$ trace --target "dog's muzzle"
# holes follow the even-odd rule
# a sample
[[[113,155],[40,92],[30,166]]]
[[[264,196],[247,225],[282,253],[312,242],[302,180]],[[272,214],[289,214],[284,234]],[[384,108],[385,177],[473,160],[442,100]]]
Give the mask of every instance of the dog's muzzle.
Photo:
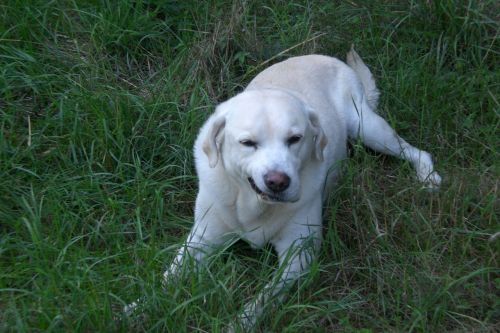
[[[279,189],[280,189],[280,191],[276,191],[272,193],[268,193],[263,191],[259,189],[255,183],[254,179],[252,177],[248,177],[248,181],[252,189],[260,196],[262,200],[266,201],[277,202],[284,202],[289,201],[283,196],[281,192],[282,192],[287,188],[288,188],[290,180],[289,179],[287,175],[288,181],[287,179],[288,184],[274,184],[273,187]],[[267,186],[268,186],[267,182],[265,179],[266,185]],[[273,190],[272,186],[270,189]]]

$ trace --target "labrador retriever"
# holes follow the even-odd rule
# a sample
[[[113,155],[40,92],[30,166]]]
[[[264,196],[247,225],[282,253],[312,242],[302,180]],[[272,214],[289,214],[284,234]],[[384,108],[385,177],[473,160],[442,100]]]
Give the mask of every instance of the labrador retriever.
[[[199,186],[195,207],[194,226],[172,263],[164,274],[166,283],[180,268],[187,257],[193,258],[195,263],[200,263],[216,248],[236,235],[258,248],[268,243],[272,244],[278,255],[280,268],[274,279],[244,308],[237,322],[245,329],[252,328],[267,302],[282,299],[288,286],[305,272],[321,243],[322,203],[340,174],[342,162],[346,157],[347,139],[359,139],[371,149],[408,160],[415,169],[418,180],[430,188],[437,188],[442,180],[434,169],[430,154],[414,147],[401,138],[375,111],[379,95],[372,74],[355,51],[351,49],[347,56],[347,64],[329,56],[313,55],[295,57],[271,66],[256,76],[244,91],[220,105],[202,127],[194,145],[194,153]]]

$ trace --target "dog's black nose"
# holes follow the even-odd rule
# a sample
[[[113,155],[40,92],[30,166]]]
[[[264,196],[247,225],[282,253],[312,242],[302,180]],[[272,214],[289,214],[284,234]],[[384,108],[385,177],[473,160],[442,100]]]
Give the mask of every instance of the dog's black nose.
[[[289,187],[290,182],[290,178],[286,173],[274,171],[271,171],[264,175],[264,181],[267,187],[274,192],[281,192],[285,190]]]

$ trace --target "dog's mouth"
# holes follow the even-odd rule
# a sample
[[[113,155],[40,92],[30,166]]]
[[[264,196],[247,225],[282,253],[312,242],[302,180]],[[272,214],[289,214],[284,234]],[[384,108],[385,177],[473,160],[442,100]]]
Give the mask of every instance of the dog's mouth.
[[[280,195],[275,195],[261,191],[257,186],[254,181],[252,177],[248,177],[248,181],[252,189],[265,201],[278,202],[282,202],[287,201]]]

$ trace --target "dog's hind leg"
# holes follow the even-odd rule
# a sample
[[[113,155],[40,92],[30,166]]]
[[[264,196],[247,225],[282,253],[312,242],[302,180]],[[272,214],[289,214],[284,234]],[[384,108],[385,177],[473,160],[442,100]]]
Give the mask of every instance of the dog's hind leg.
[[[388,123],[371,109],[365,98],[357,103],[353,98],[352,110],[350,112],[349,137],[356,139],[361,139],[364,144],[374,150],[380,152],[407,160],[412,164],[416,171],[418,180],[431,189],[438,188],[441,182],[441,178],[434,168],[431,156],[428,152],[418,149],[411,145],[398,135],[394,129],[390,127]]]
[[[390,155],[402,158],[412,163],[417,173],[417,178],[429,188],[438,188],[441,182],[441,177],[434,171],[432,159],[430,154],[414,147],[398,136],[394,129],[391,128],[384,119],[374,112],[378,103],[379,92],[377,88],[372,73],[352,46],[350,51],[347,55],[347,63],[355,72],[362,85],[362,91],[353,94],[351,103],[348,112],[348,125],[349,137],[357,139],[359,138],[369,147],[377,151]]]

